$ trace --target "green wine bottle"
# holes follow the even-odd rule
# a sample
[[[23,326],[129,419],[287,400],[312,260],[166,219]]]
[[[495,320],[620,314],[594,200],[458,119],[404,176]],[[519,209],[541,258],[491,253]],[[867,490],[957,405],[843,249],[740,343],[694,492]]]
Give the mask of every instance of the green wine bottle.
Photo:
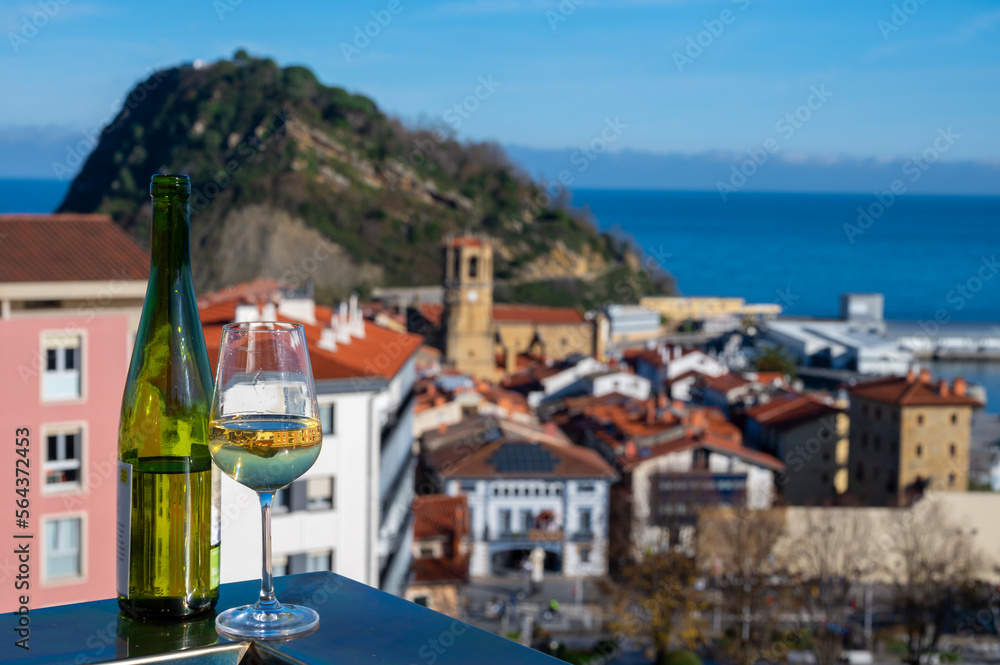
[[[189,178],[182,175],[153,175],[150,188],[152,200],[151,270],[122,402],[118,447],[117,593],[120,609],[138,619],[184,619],[212,610],[218,599],[220,523],[220,475],[209,454],[209,408],[213,382],[191,278],[189,243]]]

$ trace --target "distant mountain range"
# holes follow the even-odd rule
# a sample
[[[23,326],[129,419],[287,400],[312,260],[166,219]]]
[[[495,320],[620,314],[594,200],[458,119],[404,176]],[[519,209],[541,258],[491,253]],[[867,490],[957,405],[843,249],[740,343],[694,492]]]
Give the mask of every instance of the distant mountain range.
[[[911,173],[903,173],[907,159],[884,160],[843,157],[790,156],[777,152],[750,177],[741,189],[749,191],[828,192],[870,192],[878,188],[888,188],[895,179],[902,179],[911,194],[1000,195],[1000,162],[942,161],[929,166],[916,181]],[[749,155],[737,153],[666,154],[631,150],[587,155],[576,149],[539,149],[509,144],[504,146],[509,157],[533,177],[543,176],[548,180],[558,179],[560,173],[568,171],[572,181],[569,188],[716,190],[719,181],[729,183],[733,173]],[[80,150],[93,145],[84,132],[70,132],[57,128],[0,129],[0,178],[73,179],[81,163]],[[68,175],[63,167],[73,167]]]
[[[1000,195],[1000,162],[946,161],[920,164],[910,159],[879,160],[844,157],[830,158],[788,155],[777,152],[762,159],[762,148],[756,156],[760,164],[743,164],[752,157],[747,153],[664,154],[629,150],[597,154],[575,149],[548,150],[506,144],[505,149],[510,159],[525,168],[529,175],[551,181],[560,179],[569,180],[569,188],[717,190],[720,182],[739,191],[804,192],[869,192],[887,190],[896,179],[901,180],[909,194]],[[745,173],[734,175],[742,167]],[[746,177],[741,186],[740,175]]]

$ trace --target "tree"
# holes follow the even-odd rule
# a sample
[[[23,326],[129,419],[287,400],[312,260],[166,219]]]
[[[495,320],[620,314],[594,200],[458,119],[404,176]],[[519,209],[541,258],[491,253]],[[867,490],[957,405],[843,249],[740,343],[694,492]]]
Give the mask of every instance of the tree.
[[[745,506],[704,509],[699,515],[698,532],[698,547],[701,560],[712,564],[716,571],[719,602],[726,615],[737,618],[731,655],[739,665],[752,665],[764,654],[771,642],[772,629],[776,627],[780,595],[787,591],[778,584],[780,570],[773,548],[785,529],[785,511],[781,509],[757,510]]]
[[[610,589],[613,600],[615,618],[609,626],[615,633],[634,638],[646,637],[653,643],[657,663],[666,663],[669,655],[674,649],[692,649],[702,641],[703,627],[700,617],[702,606],[701,594],[695,587],[696,570],[692,559],[679,552],[649,552],[624,564],[619,582],[611,584]]]
[[[894,586],[894,605],[903,618],[908,650],[907,662],[918,665],[925,654],[935,648],[948,612],[962,592],[973,586],[977,575],[983,568],[983,560],[969,533],[963,531],[949,519],[932,495],[908,509],[896,512],[884,525],[885,535],[875,542],[884,541],[887,556],[883,565]]]
[[[841,651],[843,630],[850,613],[849,601],[858,587],[871,572],[870,546],[872,541],[873,527],[870,517],[865,513],[856,509],[838,508],[815,508],[806,511],[799,531],[783,542],[779,557],[801,580],[803,589],[802,604],[810,628],[819,665],[831,665],[837,661]]]
[[[779,346],[768,346],[759,347],[752,364],[756,371],[779,372],[790,377],[795,377],[796,373],[796,363],[794,358],[783,348]]]

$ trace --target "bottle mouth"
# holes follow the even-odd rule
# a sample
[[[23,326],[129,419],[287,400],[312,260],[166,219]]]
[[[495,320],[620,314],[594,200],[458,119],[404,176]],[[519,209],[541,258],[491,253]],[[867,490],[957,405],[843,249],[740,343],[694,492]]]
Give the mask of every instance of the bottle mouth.
[[[152,197],[169,196],[176,196],[189,197],[191,192],[190,178],[186,175],[174,174],[157,174],[152,176],[150,186],[150,194]]]

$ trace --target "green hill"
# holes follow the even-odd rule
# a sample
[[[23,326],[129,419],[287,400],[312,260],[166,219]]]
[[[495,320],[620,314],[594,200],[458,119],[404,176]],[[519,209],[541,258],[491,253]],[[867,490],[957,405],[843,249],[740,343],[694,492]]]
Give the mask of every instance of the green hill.
[[[192,177],[192,262],[198,289],[214,289],[259,277],[315,282],[317,299],[329,301],[354,289],[364,292],[371,287],[440,283],[440,242],[446,234],[466,231],[491,235],[496,244],[497,298],[585,306],[608,301],[627,302],[645,293],[665,293],[671,288],[668,276],[639,270],[641,262],[626,242],[598,232],[580,215],[553,207],[538,186],[511,164],[498,146],[483,143],[461,144],[439,129],[409,129],[382,113],[371,99],[321,84],[310,70],[300,66],[279,67],[273,60],[254,58],[239,50],[231,61],[161,70],[133,89],[71,186],[59,211],[106,212],[141,242],[148,244],[149,222],[148,181],[153,173],[186,173]]]

